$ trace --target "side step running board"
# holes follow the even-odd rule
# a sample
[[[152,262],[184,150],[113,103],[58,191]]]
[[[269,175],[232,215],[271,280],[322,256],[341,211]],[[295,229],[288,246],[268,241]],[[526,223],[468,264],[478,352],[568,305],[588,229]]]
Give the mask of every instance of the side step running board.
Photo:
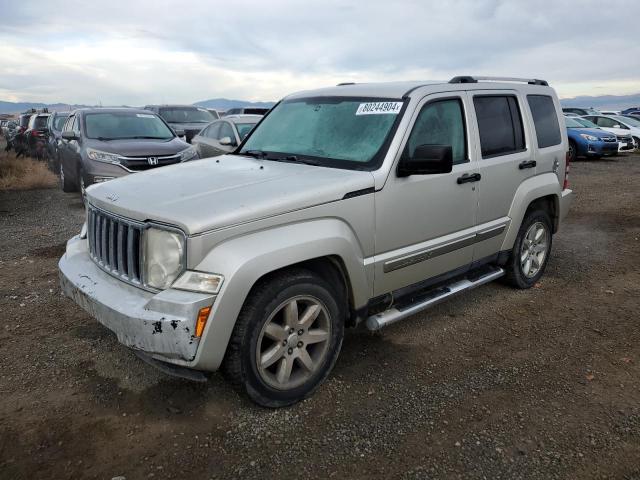
[[[484,273],[480,276],[472,277],[468,277],[434,289],[428,292],[415,302],[402,306],[394,306],[383,312],[370,316],[366,321],[366,325],[369,330],[375,331],[436,305],[451,297],[464,291],[469,290],[494,280],[506,274],[503,269],[498,267],[494,267],[488,272]]]

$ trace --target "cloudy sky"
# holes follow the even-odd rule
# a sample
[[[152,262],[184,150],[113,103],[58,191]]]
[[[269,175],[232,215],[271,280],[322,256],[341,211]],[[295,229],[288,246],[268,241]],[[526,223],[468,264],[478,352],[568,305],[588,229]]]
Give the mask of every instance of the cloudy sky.
[[[640,93],[640,43],[637,38],[640,0],[465,0],[379,1],[375,0],[311,1],[250,0],[216,1],[111,0],[75,1],[0,0],[0,100],[139,105],[154,102],[191,102],[220,97],[253,100],[275,100],[294,91],[348,81],[421,80],[446,79],[459,74],[498,75],[544,78],[563,96]]]

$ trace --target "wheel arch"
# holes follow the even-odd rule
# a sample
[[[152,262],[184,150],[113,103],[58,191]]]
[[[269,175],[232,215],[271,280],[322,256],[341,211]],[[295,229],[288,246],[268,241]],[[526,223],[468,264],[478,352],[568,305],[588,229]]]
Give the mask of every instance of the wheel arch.
[[[560,204],[561,188],[558,176],[554,173],[548,172],[543,174],[532,177],[521,184],[516,192],[510,208],[509,215],[511,221],[501,247],[501,251],[509,251],[512,249],[520,227],[527,213],[533,208],[542,207],[548,211],[552,220],[553,230],[553,234],[558,231],[560,224]]]
[[[214,247],[195,268],[196,270],[221,274],[224,280],[209,317],[192,367],[205,370],[215,370],[220,366],[239,313],[247,297],[258,282],[268,280],[269,276],[290,268],[305,268],[321,276],[331,285],[339,285],[341,300],[348,313],[348,324],[354,321],[354,312],[365,306],[372,293],[372,281],[364,266],[364,256],[354,232],[344,221],[334,218],[324,218],[282,226],[229,239]]]

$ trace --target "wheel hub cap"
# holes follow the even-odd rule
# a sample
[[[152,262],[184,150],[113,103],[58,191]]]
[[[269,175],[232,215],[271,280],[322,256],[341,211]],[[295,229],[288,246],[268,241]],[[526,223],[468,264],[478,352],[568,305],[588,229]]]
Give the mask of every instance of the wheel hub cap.
[[[321,368],[327,355],[331,331],[331,324],[328,311],[321,301],[311,296],[297,296],[280,304],[267,319],[262,328],[258,339],[256,351],[256,363],[257,371],[262,380],[274,389],[287,390],[302,385]]]
[[[546,259],[549,242],[549,234],[545,225],[541,222],[537,222],[530,226],[526,233],[522,243],[520,261],[521,259],[521,268],[524,275],[529,278],[535,277],[543,266]]]

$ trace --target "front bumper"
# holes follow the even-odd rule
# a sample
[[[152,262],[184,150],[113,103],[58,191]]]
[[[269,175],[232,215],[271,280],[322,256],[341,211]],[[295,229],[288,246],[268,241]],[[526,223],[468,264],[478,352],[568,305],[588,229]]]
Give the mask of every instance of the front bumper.
[[[196,318],[200,308],[212,305],[216,297],[211,295],[168,289],[158,293],[149,292],[127,284],[102,271],[89,257],[86,240],[76,236],[67,242],[67,251],[59,261],[60,279],[63,292],[103,325],[115,333],[119,342],[133,349],[142,351],[159,360],[179,365],[188,365],[195,357],[199,341],[194,335]]]
[[[618,142],[588,142],[586,149],[585,156],[598,156],[616,154],[618,151]]]

